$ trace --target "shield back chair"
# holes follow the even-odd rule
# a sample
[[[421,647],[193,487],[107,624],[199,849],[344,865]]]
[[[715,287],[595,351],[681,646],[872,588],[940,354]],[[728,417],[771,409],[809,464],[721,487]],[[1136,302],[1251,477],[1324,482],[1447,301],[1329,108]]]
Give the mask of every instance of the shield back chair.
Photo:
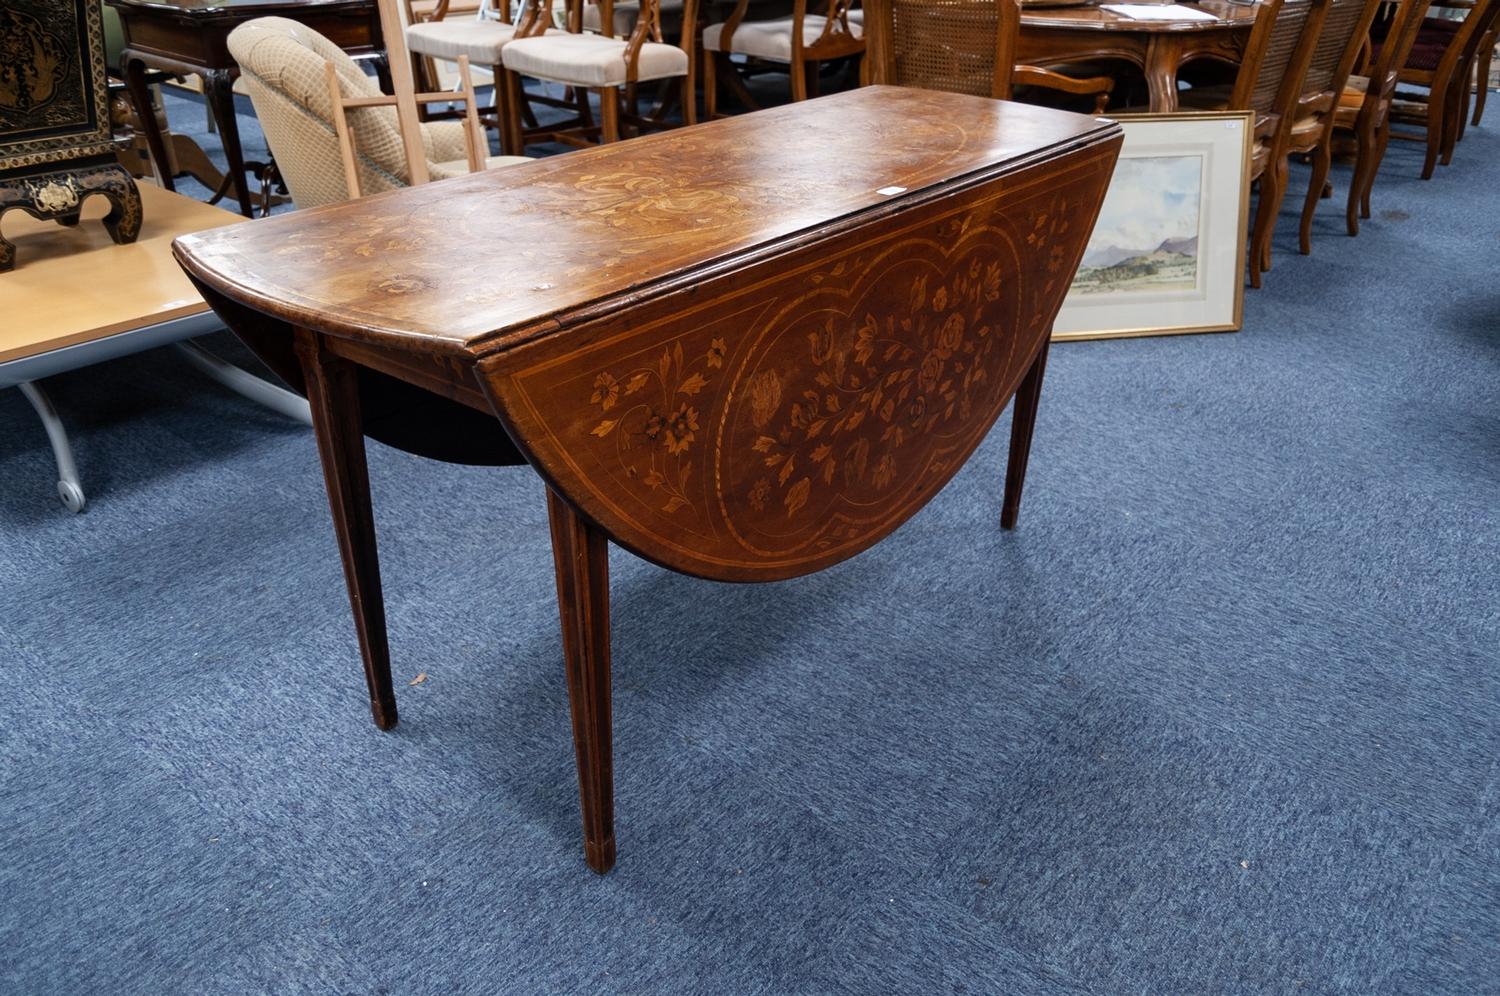
[[[410,128],[403,129],[402,112],[342,49],[306,26],[288,19],[269,17],[246,22],[228,35],[228,48],[238,64],[273,156],[298,208],[307,208],[349,199],[352,191],[368,194],[469,172],[480,150],[475,135],[461,121],[418,123],[413,105],[409,110]],[[392,52],[390,61],[393,81],[402,76],[410,86],[409,64],[404,53]],[[487,168],[528,161],[512,157],[487,157],[481,160]],[[346,121],[343,106],[354,106]],[[455,94],[442,94],[443,100],[455,100]],[[347,147],[341,140],[341,130],[347,134]]]
[[[696,122],[694,54],[691,35],[684,32],[684,44],[668,44],[663,37],[659,0],[641,0],[631,33],[623,38],[614,36],[615,17],[612,0],[600,0],[600,33],[582,31],[582,3],[570,3],[567,31],[546,31],[513,41],[502,51],[506,83],[512,108],[520,102],[522,76],[563,85],[578,93],[593,92],[600,101],[600,121],[596,129],[585,119],[580,129],[551,133],[551,137],[567,141],[576,139],[575,131],[596,132],[602,142],[615,142],[622,136],[620,105],[622,90],[634,95],[635,83],[675,79],[679,81],[684,124]],[[638,128],[666,126],[660,117],[641,118],[631,106],[624,119]],[[510,113],[514,150],[525,144],[517,114]],[[684,0],[682,18],[685,25],[694,24],[697,0]]]
[[[1399,82],[1425,88],[1421,91],[1397,91],[1390,113],[1398,120],[1423,126],[1420,133],[1392,130],[1391,137],[1427,143],[1421,178],[1431,179],[1440,156],[1444,165],[1450,164],[1467,108],[1468,92],[1480,42],[1489,32],[1500,9],[1500,0],[1477,0],[1460,23],[1427,16],[1423,19],[1405,64],[1400,71]],[[1442,0],[1436,0],[1430,5],[1436,9],[1449,6]]]
[[[1309,255],[1312,214],[1327,182],[1332,158],[1331,145],[1335,114],[1347,80],[1360,55],[1381,0],[1328,0],[1325,13],[1315,36],[1308,33],[1305,41],[1312,46],[1311,58],[1294,99],[1290,100],[1279,121],[1270,155],[1282,177],[1287,177],[1286,160],[1293,154],[1311,155],[1312,174],[1299,228],[1300,252]],[[1265,229],[1262,270],[1271,269],[1272,240],[1286,186],[1276,186],[1274,200],[1263,192],[1257,207],[1257,228]],[[1268,215],[1262,224],[1260,213]]]
[[[820,13],[808,13],[809,0],[794,0],[792,15],[768,20],[746,20],[751,0],[740,0],[726,21],[707,25],[702,33],[704,92],[706,117],[718,117],[718,89],[720,81],[731,89],[740,102],[752,110],[760,106],[741,81],[730,56],[743,55],[754,61],[788,67],[792,100],[799,101],[818,95],[818,72],[821,65],[832,60],[863,56],[865,48],[862,11],[852,8],[852,0],[810,0]]]
[[[1274,141],[1281,119],[1300,94],[1302,81],[1311,60],[1329,0],[1263,0],[1246,45],[1244,58],[1227,92],[1220,86],[1194,88],[1184,92],[1179,100],[1183,110],[1253,110],[1250,180],[1259,182],[1259,201],[1269,198],[1279,201],[1285,187],[1287,168],[1284,157],[1278,168],[1272,156]],[[1269,233],[1261,230],[1272,219],[1258,209],[1251,237],[1249,272],[1252,287],[1261,287],[1262,262],[1269,243]]]
[[[1012,100],[1018,89],[1033,87],[1092,99],[1094,113],[1103,112],[1115,82],[1109,77],[1076,78],[1044,67],[1014,64],[1021,13],[1018,0],[870,0],[865,4],[870,81]]]
[[[1334,114],[1334,129],[1353,133],[1355,148],[1355,164],[1346,202],[1346,228],[1351,237],[1359,233],[1359,218],[1369,218],[1371,190],[1390,137],[1390,109],[1397,87],[1398,76],[1432,0],[1401,0],[1394,12],[1384,41],[1376,52],[1374,61],[1367,75],[1350,75]],[[1310,224],[1315,190],[1310,186],[1302,223],[1305,231]]]

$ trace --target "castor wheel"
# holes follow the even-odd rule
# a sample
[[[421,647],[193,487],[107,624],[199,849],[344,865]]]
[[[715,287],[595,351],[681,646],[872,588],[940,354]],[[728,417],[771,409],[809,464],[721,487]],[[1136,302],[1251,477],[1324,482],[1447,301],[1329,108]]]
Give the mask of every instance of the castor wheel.
[[[65,480],[59,480],[57,487],[59,498],[66,509],[75,514],[83,512],[86,505],[86,496],[80,487],[75,483]]]

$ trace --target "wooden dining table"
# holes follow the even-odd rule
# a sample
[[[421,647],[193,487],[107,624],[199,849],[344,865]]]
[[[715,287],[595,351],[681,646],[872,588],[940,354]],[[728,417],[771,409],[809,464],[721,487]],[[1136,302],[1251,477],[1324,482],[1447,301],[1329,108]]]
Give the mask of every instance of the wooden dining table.
[[[1214,20],[1139,20],[1092,5],[1023,8],[1016,58],[1019,63],[1048,66],[1104,60],[1122,60],[1141,69],[1148,84],[1150,111],[1161,113],[1178,110],[1177,79],[1179,68],[1188,61],[1203,58],[1239,63],[1258,10],[1258,5],[1235,4],[1222,0],[1202,0],[1182,5],[1214,16]]]
[[[944,92],[877,86],[188,237],[175,243],[177,258],[218,313],[263,359],[309,397],[377,725],[397,722],[363,439],[368,435],[429,457],[530,466],[546,481],[588,864],[601,873],[614,863],[608,547],[612,543],[678,572],[718,581],[777,581],[833,566],[881,540],[928,502],[964,465],[1013,396],[1016,400],[1000,525],[1015,525],[1052,325],[1088,241],[1123,137],[1111,120]],[[476,592],[471,607],[476,623],[504,610]],[[475,545],[490,542],[483,515],[470,524]]]

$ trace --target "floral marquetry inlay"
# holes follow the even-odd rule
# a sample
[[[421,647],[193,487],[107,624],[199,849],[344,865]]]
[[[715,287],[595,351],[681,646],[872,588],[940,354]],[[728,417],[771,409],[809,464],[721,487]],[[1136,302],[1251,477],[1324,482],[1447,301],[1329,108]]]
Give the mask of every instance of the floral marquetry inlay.
[[[721,578],[789,576],[846,558],[891,531],[940,490],[983,439],[1039,352],[1084,244],[1112,160],[1093,154],[1047,187],[995,187],[968,201],[939,203],[881,229],[830,239],[782,261],[773,275],[731,270],[665,298],[570,329],[493,364],[519,371],[487,382],[505,417],[545,444],[531,456],[567,480],[588,480],[594,489],[580,507],[628,544],[632,533],[652,536],[650,550],[668,565]]]
[[[726,346],[723,339],[713,339],[706,350],[687,356],[680,340],[662,351],[658,362],[619,371],[603,371],[594,378],[589,404],[597,406],[602,416],[589,434],[611,444],[628,480],[662,496],[661,512],[699,514],[687,485],[698,455],[693,449],[703,428],[699,396],[723,365]]]
[[[1008,236],[998,228],[967,232],[957,223],[933,240],[913,240],[840,262],[809,280],[814,289],[773,314],[759,331],[739,381],[748,388],[729,404],[717,469],[726,523],[739,542],[755,553],[776,557],[809,546],[827,548],[861,532],[867,522],[883,517],[929,477],[942,476],[973,433],[976,414],[986,418],[1014,367],[1030,356],[1015,356],[1015,338],[1000,332],[1016,327],[1018,297],[1011,286],[1017,256]],[[724,456],[749,450],[754,459]]]

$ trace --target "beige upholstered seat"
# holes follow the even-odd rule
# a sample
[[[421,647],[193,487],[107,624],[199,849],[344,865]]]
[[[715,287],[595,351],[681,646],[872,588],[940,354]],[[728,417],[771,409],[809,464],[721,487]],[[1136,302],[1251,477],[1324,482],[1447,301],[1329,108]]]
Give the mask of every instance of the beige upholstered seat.
[[[246,22],[229,34],[228,46],[238,65],[271,151],[295,201],[300,209],[348,199],[348,194],[324,69],[329,62],[335,67],[343,94],[348,97],[379,96],[379,87],[346,53],[315,31],[285,18],[267,17]],[[389,106],[358,109],[349,113],[351,133],[356,147],[359,188],[367,194],[409,185],[409,175],[395,109]],[[460,122],[431,122],[423,125],[421,137],[432,180],[468,173],[464,128]],[[486,166],[493,167],[529,161],[519,157],[490,157]]]
[[[467,56],[472,64],[478,66],[496,66],[501,64],[501,51],[514,37],[516,26],[510,23],[466,17],[461,19],[420,22],[407,27],[405,34],[408,48],[412,53],[455,62],[459,56]]]
[[[505,67],[513,72],[554,82],[590,87],[618,86],[627,82],[627,41],[623,38],[606,38],[600,35],[550,32],[542,35],[517,40],[507,45],[502,54]],[[676,45],[647,41],[640,48],[637,80],[644,81],[687,75],[688,70],[688,54]]]
[[[739,71],[730,56],[737,55],[761,62],[780,63],[789,67],[792,99],[798,101],[817,95],[819,66],[835,60],[864,56],[866,46],[861,9],[851,9],[854,0],[793,0],[791,15],[763,20],[747,19],[751,0],[739,0],[727,20],[706,26],[702,33],[702,47],[707,55],[703,67],[706,110],[709,117],[717,116],[718,89],[721,81],[733,90],[741,103],[753,109],[759,106],[739,78]],[[809,13],[809,6],[818,6],[824,13]]]
[[[633,30],[639,11],[639,0],[620,0],[613,4],[613,35],[626,38]],[[660,13],[663,29],[668,35],[675,35],[680,30],[684,0],[661,0]],[[582,25],[585,31],[600,32],[602,20],[599,4],[590,2],[586,4],[583,11]]]
[[[792,40],[793,22],[791,16],[767,21],[745,21],[738,25],[732,36],[730,52],[785,63],[792,62]],[[812,46],[823,32],[827,19],[819,15],[807,15],[803,22],[803,46]],[[720,44],[724,23],[707,26],[703,32],[703,48],[708,51],[723,51]],[[857,38],[862,36],[862,26],[851,12],[849,22],[851,34]]]

